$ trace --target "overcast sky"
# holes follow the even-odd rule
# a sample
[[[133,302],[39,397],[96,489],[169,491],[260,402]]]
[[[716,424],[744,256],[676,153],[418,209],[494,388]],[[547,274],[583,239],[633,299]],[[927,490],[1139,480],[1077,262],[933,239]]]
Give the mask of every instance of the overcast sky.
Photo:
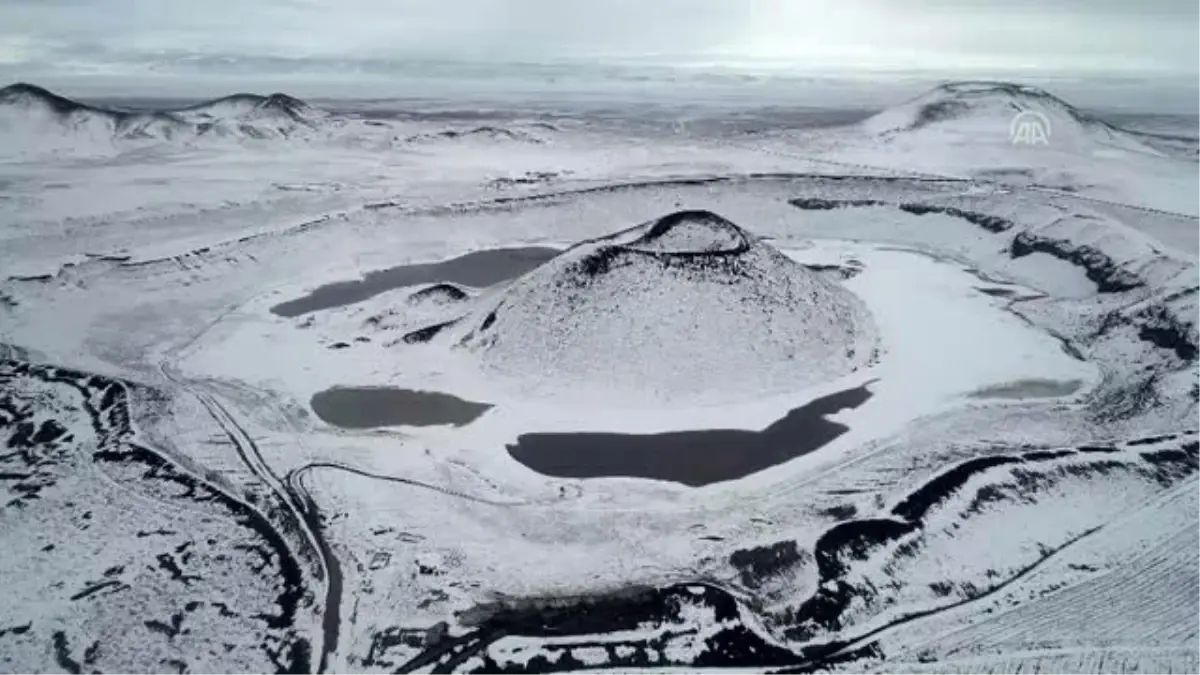
[[[352,72],[355,68],[384,69],[423,58],[483,62],[630,61],[815,72],[908,69],[944,72],[1067,72],[1094,75],[1197,77],[1198,0],[0,0],[0,74],[10,79],[85,77],[138,79],[149,72],[160,78],[226,71],[245,76],[275,71]]]

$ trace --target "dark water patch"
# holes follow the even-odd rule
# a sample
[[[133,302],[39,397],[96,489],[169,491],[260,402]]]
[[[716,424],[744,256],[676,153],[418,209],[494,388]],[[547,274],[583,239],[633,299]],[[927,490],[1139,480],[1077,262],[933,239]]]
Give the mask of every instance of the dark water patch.
[[[343,428],[358,429],[398,425],[419,426],[449,425],[462,426],[475,420],[493,406],[469,401],[444,393],[381,387],[336,387],[319,392],[312,397],[311,406],[316,415],[326,423]]]
[[[971,393],[969,397],[980,399],[1012,399],[1053,398],[1071,395],[1079,390],[1084,383],[1080,380],[1071,380],[1065,381],[1035,378],[1030,378],[986,387]]]
[[[871,393],[865,385],[817,399],[791,411],[783,418],[761,431],[721,429],[684,431],[652,434],[592,433],[536,433],[520,435],[516,444],[507,446],[510,456],[540,474],[563,478],[632,477],[671,481],[695,487],[741,478],[816,450],[849,430],[846,426],[824,418],[847,408],[856,408],[870,398]]]
[[[478,287],[490,286],[519,276],[546,262],[559,253],[557,249],[542,247],[526,247],[477,251],[441,262],[410,264],[369,272],[360,279],[333,283],[318,287],[307,295],[271,307],[271,313],[287,318],[293,318],[312,312],[357,303],[392,289],[422,284],[446,282]]]

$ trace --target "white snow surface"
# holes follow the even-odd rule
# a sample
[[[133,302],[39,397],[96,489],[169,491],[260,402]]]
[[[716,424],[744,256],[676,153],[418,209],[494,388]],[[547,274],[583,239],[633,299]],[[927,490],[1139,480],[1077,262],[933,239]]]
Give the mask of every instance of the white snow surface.
[[[706,135],[614,120],[402,119],[326,114],[270,97],[238,97],[176,114],[188,124],[233,125],[229,138],[123,138],[104,117],[4,112],[41,142],[0,149],[0,431],[10,448],[0,454],[2,573],[15,590],[0,611],[0,670],[262,670],[285,667],[334,672],[532,668],[694,671],[697,661],[762,671],[776,649],[796,656],[785,663],[854,672],[1187,671],[1196,667],[1197,278],[1196,164],[1092,123],[1039,93],[973,84],[944,89],[854,127]],[[817,398],[863,387],[871,396],[819,421],[842,429],[825,444],[739,478],[700,487],[622,476],[554,478],[519,462],[505,448],[527,433],[765,430]],[[491,249],[547,245],[566,251],[523,276],[412,302],[413,293],[448,278],[373,290],[343,303],[284,318],[271,309],[335,283],[365,283],[373,272]],[[340,428],[316,418],[310,397],[336,385],[444,392],[493,407],[465,425]],[[1015,148],[1006,139],[1010,100],[1056,115],[1049,148]],[[458,320],[426,344],[403,341],[411,330]],[[928,103],[962,114],[911,128]],[[252,138],[235,130],[240,123],[293,130]],[[829,643],[848,661],[810,662]],[[847,531],[862,548],[835,548]]]

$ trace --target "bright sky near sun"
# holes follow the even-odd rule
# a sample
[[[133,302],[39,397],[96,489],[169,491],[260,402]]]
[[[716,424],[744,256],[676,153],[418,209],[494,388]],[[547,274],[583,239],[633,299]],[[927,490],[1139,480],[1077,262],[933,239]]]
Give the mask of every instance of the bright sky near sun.
[[[1197,76],[1197,0],[203,0],[0,0],[0,75],[10,80],[95,76],[109,78],[226,73],[246,75],[268,73],[385,71],[421,59],[494,64],[508,62],[557,63],[566,62],[662,64],[794,72],[912,70],[953,73],[976,70],[994,72],[1059,72],[1129,76]]]

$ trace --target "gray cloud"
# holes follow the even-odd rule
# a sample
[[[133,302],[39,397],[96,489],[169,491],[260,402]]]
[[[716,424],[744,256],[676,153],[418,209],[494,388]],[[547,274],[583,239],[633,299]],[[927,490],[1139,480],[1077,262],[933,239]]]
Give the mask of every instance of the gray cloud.
[[[796,72],[906,70],[929,72],[1072,72],[1094,74],[1196,76],[1198,4],[1193,0],[827,0],[263,0],[0,0],[0,75],[59,78],[69,76],[111,78],[225,73],[234,76],[335,72],[378,76],[425,61],[626,62],[722,66]]]

